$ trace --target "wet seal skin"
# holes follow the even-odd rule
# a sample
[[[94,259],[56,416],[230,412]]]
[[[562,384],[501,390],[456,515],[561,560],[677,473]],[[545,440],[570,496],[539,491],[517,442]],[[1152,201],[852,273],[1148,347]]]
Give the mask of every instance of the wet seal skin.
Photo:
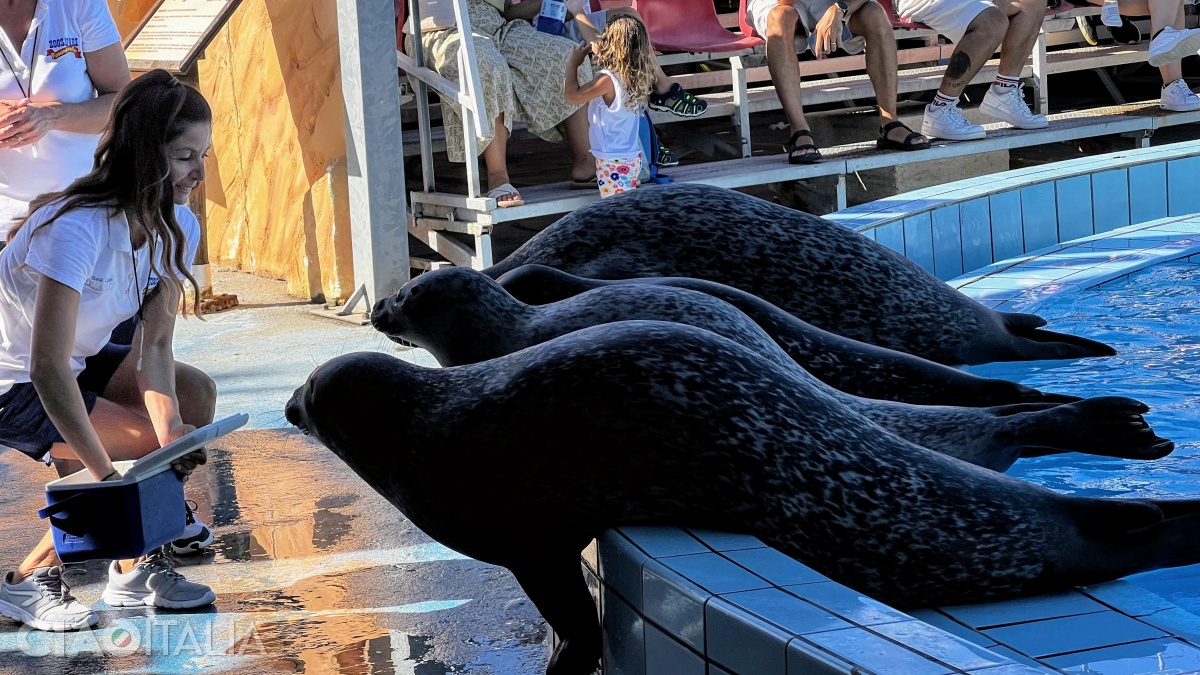
[[[704,329],[733,340],[783,368],[792,368],[814,392],[832,399],[910,442],[998,472],[1006,470],[1020,457],[1073,451],[1135,459],[1159,459],[1174,450],[1171,441],[1157,437],[1141,416],[1149,408],[1139,401],[1121,397],[1099,397],[1062,405],[1044,402],[991,407],[927,406],[876,400],[846,394],[809,374],[806,354],[788,354],[751,318],[723,300],[697,291],[658,284],[632,283],[607,284],[554,303],[534,307],[520,302],[487,275],[466,268],[448,268],[420,275],[393,296],[378,302],[371,317],[374,327],[389,336],[428,349],[443,366],[476,363],[508,354],[592,326],[626,320],[671,321]],[[907,359],[957,373],[952,369],[906,355]],[[852,342],[832,335],[836,341]]]
[[[668,276],[697,278],[723,283],[752,294],[817,327],[839,335],[951,365],[1020,360],[1063,359],[1113,355],[1113,348],[1091,340],[1044,330],[1045,320],[1030,314],[996,312],[972,300],[897,253],[841,225],[724,188],[684,183],[640,188],[617,199],[602,200],[575,210],[532,238],[505,260],[483,271],[494,279],[525,264],[545,265],[574,275],[598,279]]]
[[[1200,562],[1200,502],[1081,498],[1064,495],[913,445],[817,391],[792,367],[783,367],[735,342],[702,329],[674,323],[627,321],[586,328],[509,355],[467,366],[425,369],[381,353],[355,353],[333,359],[316,370],[286,405],[288,421],[318,439],[432,538],[468,556],[510,569],[561,641],[550,658],[549,675],[586,675],[597,667],[602,645],[595,607],[579,568],[580,551],[607,527],[641,524],[672,524],[748,533],[839,582],[900,608],[976,602],[1109,581],[1132,573]]]
[[[574,276],[542,265],[524,265],[504,274],[497,281],[512,296],[526,304],[541,305],[562,300],[596,288],[616,284],[640,284],[670,286],[702,292],[725,301],[742,311],[772,337],[778,345],[814,376],[836,389],[863,397],[928,405],[982,406],[1042,402],[1066,403],[1078,401],[1078,397],[1042,392],[1015,382],[981,377],[909,354],[842,337],[811,325],[751,294],[716,282],[680,277],[642,277],[620,280],[597,280]],[[470,341],[474,349],[486,348],[487,342]],[[455,339],[444,335],[439,343]]]

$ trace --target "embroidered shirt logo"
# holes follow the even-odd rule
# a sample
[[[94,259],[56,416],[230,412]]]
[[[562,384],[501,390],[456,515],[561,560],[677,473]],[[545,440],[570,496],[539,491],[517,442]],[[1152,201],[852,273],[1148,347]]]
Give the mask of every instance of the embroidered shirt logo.
[[[111,277],[105,278],[94,276],[90,276],[85,282],[85,286],[96,291],[106,291],[112,288],[114,284],[114,279]]]
[[[72,53],[77,59],[83,59],[82,53],[79,47],[79,38],[69,38],[63,38],[53,39],[49,41],[46,55],[55,60]]]

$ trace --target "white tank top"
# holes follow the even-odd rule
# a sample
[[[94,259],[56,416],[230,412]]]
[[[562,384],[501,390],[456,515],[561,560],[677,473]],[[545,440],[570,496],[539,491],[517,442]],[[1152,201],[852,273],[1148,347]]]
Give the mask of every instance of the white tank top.
[[[606,105],[603,96],[592,100],[588,103],[589,135],[592,155],[599,159],[613,159],[634,157],[641,152],[639,137],[641,114],[629,111],[625,105],[627,95],[624,84],[616,74],[608,70],[602,70],[599,74],[608,76],[613,83],[615,95],[611,106]]]

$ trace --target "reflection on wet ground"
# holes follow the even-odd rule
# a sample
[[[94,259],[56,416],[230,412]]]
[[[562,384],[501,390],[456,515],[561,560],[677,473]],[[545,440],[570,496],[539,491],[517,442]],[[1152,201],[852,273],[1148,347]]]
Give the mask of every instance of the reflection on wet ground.
[[[533,675],[545,669],[545,626],[508,572],[470,560],[428,539],[322,446],[287,429],[237,432],[210,448],[210,462],[187,485],[188,498],[198,502],[198,515],[211,525],[217,540],[208,552],[195,558],[179,558],[179,568],[188,578],[211,585],[219,596],[215,606],[192,613],[110,608],[99,600],[106,573],[105,562],[89,562],[70,577],[76,596],[99,612],[102,623],[93,631],[63,634],[29,632],[11,621],[0,624],[0,672],[47,673],[241,673],[314,673],[436,675],[460,673]],[[5,533],[0,565],[14,567],[42,533],[35,511],[44,504],[42,488],[53,472],[11,451],[0,456],[0,481],[10,488],[0,493],[0,530]]]

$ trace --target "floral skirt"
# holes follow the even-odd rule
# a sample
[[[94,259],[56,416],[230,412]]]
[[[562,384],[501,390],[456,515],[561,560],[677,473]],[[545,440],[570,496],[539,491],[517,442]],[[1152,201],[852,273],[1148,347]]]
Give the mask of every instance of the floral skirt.
[[[605,198],[631,190],[637,187],[640,168],[644,160],[642,154],[638,153],[635,157],[596,159],[597,177],[601,198]]]

